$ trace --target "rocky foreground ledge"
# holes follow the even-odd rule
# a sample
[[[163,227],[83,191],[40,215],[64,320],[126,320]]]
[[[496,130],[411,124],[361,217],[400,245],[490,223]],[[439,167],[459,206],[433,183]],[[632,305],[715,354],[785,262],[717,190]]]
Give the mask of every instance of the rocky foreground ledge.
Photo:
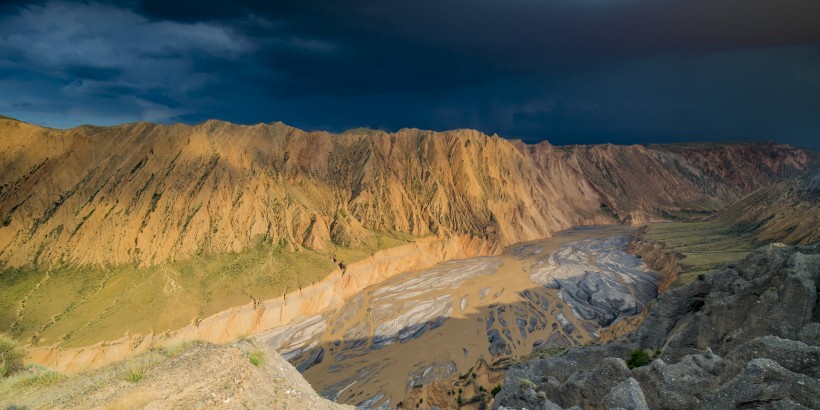
[[[760,248],[744,259],[708,275],[703,275],[689,285],[667,291],[659,297],[641,326],[629,336],[606,345],[572,349],[563,355],[533,360],[510,369],[494,404],[495,408],[559,409],[580,406],[586,409],[614,408],[645,409],[820,408],[820,308],[818,304],[818,278],[820,274],[820,246],[788,246],[774,244]]]
[[[353,410],[353,407],[334,403],[319,397],[300,373],[277,353],[266,346],[249,340],[244,340],[228,345],[216,345],[200,341],[158,348],[121,362],[76,375],[64,376],[51,372],[53,376],[48,379],[44,369],[35,367],[24,370],[0,384],[0,409],[250,409]]]

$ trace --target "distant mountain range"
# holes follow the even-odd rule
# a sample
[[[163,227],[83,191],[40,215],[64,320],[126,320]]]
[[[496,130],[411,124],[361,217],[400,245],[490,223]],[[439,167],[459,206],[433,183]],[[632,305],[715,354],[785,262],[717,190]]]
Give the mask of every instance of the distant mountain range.
[[[0,117],[0,268],[32,266],[38,269],[56,265],[151,265],[206,254],[242,251],[264,239],[297,249],[356,248],[385,232],[420,237],[430,235],[471,235],[495,240],[502,245],[542,237],[574,225],[619,223],[638,224],[652,220],[699,217],[713,213],[757,190],[815,169],[818,157],[800,149],[776,143],[711,143],[625,146],[609,145],[551,146],[547,141],[532,146],[467,129],[442,132],[404,129],[395,133],[358,129],[339,134],[303,131],[280,123],[243,126],[211,120],[195,126],[139,123],[108,127],[82,126],[64,131],[46,128]],[[811,237],[784,235],[797,243]],[[779,191],[761,195],[783,197]]]

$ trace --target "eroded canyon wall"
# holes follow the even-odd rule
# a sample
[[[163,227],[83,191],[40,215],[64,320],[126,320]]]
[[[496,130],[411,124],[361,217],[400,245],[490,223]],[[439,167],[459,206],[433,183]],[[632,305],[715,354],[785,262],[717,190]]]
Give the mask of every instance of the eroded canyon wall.
[[[378,231],[399,232],[418,237],[429,235],[470,235],[484,237],[505,244],[542,237],[575,224],[638,223],[680,212],[714,210],[757,188],[811,166],[812,159],[800,149],[774,144],[712,144],[661,146],[586,146],[554,147],[549,144],[526,145],[470,130],[439,132],[404,129],[394,133],[357,129],[340,134],[306,132],[278,123],[247,126],[211,121],[194,126],[139,123],[110,127],[83,126],[68,130],[53,130],[3,118],[0,125],[0,267],[34,266],[47,268],[55,264],[137,264],[143,267],[198,254],[242,251],[261,238],[320,250],[334,244],[355,248]]]
[[[609,211],[619,220],[626,223],[640,224],[657,219],[702,217],[724,207],[755,190],[785,178],[794,176],[816,165],[816,159],[809,153],[787,145],[764,142],[743,143],[708,143],[620,146],[609,144],[561,147],[556,150],[561,158],[586,178],[600,196],[605,209]]]
[[[780,242],[792,245],[817,243],[820,239],[820,168],[811,172],[761,188],[723,209],[711,219],[716,222],[736,226],[739,231],[752,234],[761,243]]]
[[[537,238],[572,225],[613,221],[598,211],[599,201],[593,189],[577,174],[547,176],[508,141],[467,130],[438,133],[409,129],[390,134],[370,130],[337,135],[321,132],[308,133],[280,124],[243,126],[211,121],[195,126],[140,123],[111,127],[80,127],[65,131],[46,129],[10,120],[0,120],[0,256],[0,263],[9,267],[36,264],[43,267],[56,263],[89,264],[137,263],[143,266],[185,258],[195,254],[241,251],[260,237],[294,246],[327,247],[331,242],[354,249],[376,231],[402,232],[418,237],[434,234],[483,236],[505,243]]]

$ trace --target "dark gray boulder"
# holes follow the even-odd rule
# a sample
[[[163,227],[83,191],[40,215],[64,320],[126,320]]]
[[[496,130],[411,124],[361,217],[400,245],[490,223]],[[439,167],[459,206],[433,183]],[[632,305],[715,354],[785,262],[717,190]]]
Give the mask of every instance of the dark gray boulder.
[[[724,409],[766,407],[770,402],[787,400],[809,408],[820,408],[820,381],[814,377],[792,372],[772,360],[764,358],[758,358],[750,361],[740,373],[707,397],[702,408],[709,409]]]
[[[630,377],[613,388],[604,398],[604,404],[606,408],[611,409],[638,410],[648,410],[649,408],[643,392],[639,384],[634,378]]]
[[[723,364],[721,358],[708,350],[705,354],[691,355],[676,363],[668,363],[661,359],[654,360],[650,365],[633,369],[634,376],[641,385],[650,408],[679,409],[693,409],[701,407],[705,396],[714,388],[714,381]]]

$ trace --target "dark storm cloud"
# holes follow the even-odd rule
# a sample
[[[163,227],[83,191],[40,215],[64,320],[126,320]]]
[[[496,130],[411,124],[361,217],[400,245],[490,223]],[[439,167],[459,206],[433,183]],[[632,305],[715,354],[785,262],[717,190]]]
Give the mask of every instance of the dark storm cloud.
[[[114,68],[97,67],[81,65],[66,67],[65,71],[68,75],[79,79],[102,80],[111,80],[121,75],[122,71],[121,69],[113,67]]]
[[[820,43],[820,2],[812,0],[788,0],[781,2],[762,0],[608,0],[499,1],[473,0],[390,2],[376,0],[288,2],[173,2],[150,0],[139,3],[139,9],[151,18],[184,21],[218,21],[238,27],[260,42],[262,63],[295,76],[290,92],[337,94],[416,91],[433,92],[520,73],[550,73],[557,69],[575,69],[578,64],[591,64],[654,53],[719,51],[730,49]],[[323,44],[330,52],[282,47],[282,39]]]
[[[337,130],[364,125],[392,129],[408,126],[439,129],[469,127],[533,141],[546,138],[554,142],[637,142],[691,139],[773,138],[804,145],[816,144],[820,126],[820,20],[820,2],[813,0],[512,0],[468,0],[397,2],[370,0],[334,1],[195,1],[125,0],[112,2],[28,1],[3,2],[0,12],[0,113],[54,126],[71,126],[80,122],[109,123],[137,120],[197,122],[211,117],[246,123],[280,120],[302,127]]]

